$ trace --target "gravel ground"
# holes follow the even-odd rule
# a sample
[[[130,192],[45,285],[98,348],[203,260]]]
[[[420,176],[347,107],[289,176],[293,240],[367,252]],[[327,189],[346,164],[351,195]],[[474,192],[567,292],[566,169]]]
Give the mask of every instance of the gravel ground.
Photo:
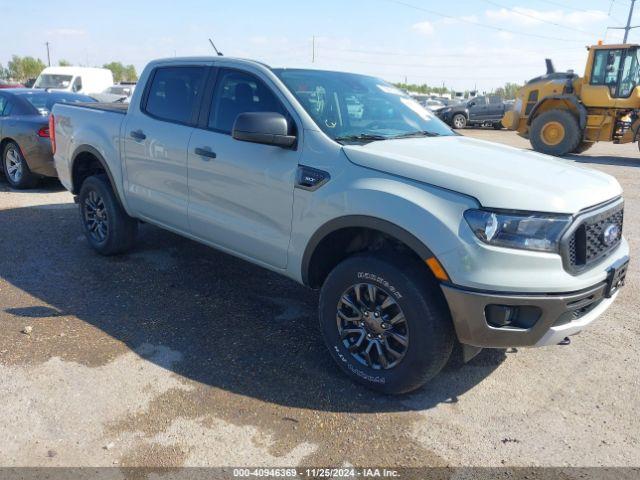
[[[612,308],[588,330],[575,338],[571,346],[536,349],[486,350],[465,367],[449,368],[421,391],[399,398],[380,397],[351,383],[340,374],[325,351],[316,324],[317,294],[274,274],[151,226],[142,227],[139,245],[128,255],[110,258],[95,256],[83,239],[73,198],[54,181],[30,192],[14,192],[0,179],[0,358],[0,466],[345,466],[639,466],[640,441],[638,353],[640,349],[639,262],[632,262],[627,285]],[[635,258],[640,254],[640,155],[636,147],[599,144],[583,156],[566,159],[616,176],[626,190],[626,232]],[[526,148],[528,144],[509,131],[467,130],[467,135]]]

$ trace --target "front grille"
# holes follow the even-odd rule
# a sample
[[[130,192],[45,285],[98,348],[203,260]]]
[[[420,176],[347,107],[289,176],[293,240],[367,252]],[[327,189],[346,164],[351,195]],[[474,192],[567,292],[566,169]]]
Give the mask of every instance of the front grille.
[[[606,256],[618,246],[622,239],[622,235],[624,212],[624,205],[621,201],[612,207],[597,210],[580,216],[566,238],[564,251],[568,269],[573,273],[579,272],[594,264]],[[618,227],[618,235],[614,237],[612,243],[606,243],[605,234],[611,225]]]

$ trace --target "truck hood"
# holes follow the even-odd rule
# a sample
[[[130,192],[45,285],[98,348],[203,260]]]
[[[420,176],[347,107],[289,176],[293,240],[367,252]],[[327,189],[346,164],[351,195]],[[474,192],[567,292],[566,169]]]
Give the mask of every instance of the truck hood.
[[[461,193],[475,198],[485,207],[558,213],[576,213],[585,208],[599,204],[621,195],[623,191],[616,179],[604,173],[574,165],[568,161],[533,152],[461,136],[445,136],[378,141],[363,145],[344,145],[343,149],[349,160],[358,165],[411,179]]]

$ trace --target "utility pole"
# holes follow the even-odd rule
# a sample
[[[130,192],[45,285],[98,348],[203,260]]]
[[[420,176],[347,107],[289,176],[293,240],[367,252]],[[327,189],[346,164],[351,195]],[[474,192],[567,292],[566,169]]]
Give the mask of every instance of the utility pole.
[[[50,47],[49,49],[50,43],[48,41],[46,42],[45,43],[47,51],[47,54],[48,66],[51,66],[50,53]]]
[[[609,29],[614,29],[625,30],[624,38],[623,43],[627,44],[628,37],[631,29],[639,28],[640,26],[631,26],[631,21],[632,21],[635,4],[636,0],[631,0],[627,23],[625,27],[609,27]]]
[[[312,63],[315,63],[315,36],[313,36],[312,39]]]

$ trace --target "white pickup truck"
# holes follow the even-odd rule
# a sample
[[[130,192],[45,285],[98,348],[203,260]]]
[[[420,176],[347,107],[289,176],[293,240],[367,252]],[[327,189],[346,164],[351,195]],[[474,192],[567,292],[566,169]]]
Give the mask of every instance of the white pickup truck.
[[[159,60],[147,66],[129,105],[55,105],[50,127],[58,174],[65,187],[78,197],[83,229],[90,245],[103,255],[122,253],[133,247],[139,220],[157,225],[285,275],[312,288],[320,288],[320,328],[332,356],[349,377],[381,392],[399,393],[417,389],[444,367],[458,341],[466,359],[485,347],[556,345],[582,330],[611,306],[625,277],[630,248],[622,235],[624,206],[620,184],[610,176],[546,156],[460,136],[402,92],[379,79],[354,74],[294,69],[272,69],[258,62],[221,57]]]

